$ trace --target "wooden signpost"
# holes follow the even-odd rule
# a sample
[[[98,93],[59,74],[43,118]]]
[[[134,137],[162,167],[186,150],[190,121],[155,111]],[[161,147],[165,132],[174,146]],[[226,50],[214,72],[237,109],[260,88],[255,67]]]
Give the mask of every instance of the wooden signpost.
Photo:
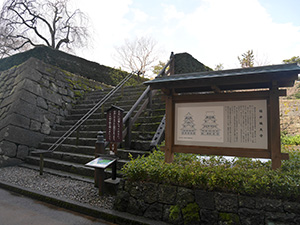
[[[277,170],[281,165],[281,160],[288,159],[288,154],[281,152],[280,132],[279,97],[286,95],[286,91],[281,87],[292,87],[300,72],[300,67],[296,64],[279,65],[229,70],[176,75],[158,78],[145,82],[153,89],[161,89],[165,95],[166,107],[165,150],[165,161],[171,163],[175,152],[189,153],[207,155],[219,155],[258,158],[270,158],[272,162],[272,168]]]
[[[106,127],[106,141],[110,143],[110,150],[114,152],[116,155],[117,149],[117,144],[121,142],[122,142],[123,121],[123,112],[124,110],[116,106],[110,106],[112,107],[105,112],[107,112]]]
[[[99,189],[99,195],[103,195],[104,194],[105,180],[105,169],[109,167],[110,166],[112,166],[112,180],[116,180],[116,164],[117,160],[114,158],[107,156],[103,156],[96,158],[86,164],[85,165],[85,166],[94,168],[97,175],[97,179],[98,179],[95,184]]]

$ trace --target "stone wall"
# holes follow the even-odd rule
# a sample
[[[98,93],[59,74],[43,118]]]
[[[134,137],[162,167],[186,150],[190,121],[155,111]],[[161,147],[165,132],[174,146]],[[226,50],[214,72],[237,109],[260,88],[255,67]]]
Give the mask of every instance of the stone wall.
[[[290,135],[300,135],[300,100],[298,99],[281,99],[280,102],[280,113],[281,131],[286,133]]]
[[[0,73],[0,165],[4,164],[15,159],[22,159],[27,156],[30,148],[38,146],[39,142],[43,140],[44,136],[50,133],[52,127],[68,114],[68,111],[76,101],[81,96],[87,91],[101,88],[102,85],[98,82],[93,81],[67,72],[52,66],[46,64],[36,59],[32,58],[20,65]]]
[[[165,222],[172,224],[205,224],[209,225],[220,224],[243,224],[247,225],[258,224],[262,225],[267,224],[300,224],[300,203],[276,199],[260,197],[252,197],[240,195],[216,192],[211,192],[200,190],[196,190],[180,187],[162,184],[122,181],[119,188],[115,203],[115,209],[121,211],[130,213]]]

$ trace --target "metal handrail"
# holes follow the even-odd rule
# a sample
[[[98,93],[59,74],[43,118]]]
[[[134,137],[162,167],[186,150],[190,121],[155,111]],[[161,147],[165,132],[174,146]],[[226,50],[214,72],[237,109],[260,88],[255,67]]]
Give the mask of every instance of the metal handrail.
[[[64,135],[59,138],[56,142],[51,145],[47,151],[48,152],[52,152],[56,150],[68,137],[82,125],[89,117],[105,103],[112,95],[116,92],[132,77],[135,72],[133,72],[129,74],[115,87],[103,98],[92,108],[83,116],[67,131],[66,131]]]
[[[136,102],[132,107],[127,113],[123,119],[123,124],[126,124],[126,122],[128,123],[128,127],[124,130],[122,134],[124,139],[126,135],[129,135],[129,131],[134,123],[142,112],[146,107],[150,101],[149,98],[151,98],[155,95],[157,91],[152,91],[150,88],[150,86],[148,86]],[[170,59],[156,77],[157,78],[166,74],[165,72],[167,68],[171,63],[174,58],[174,55],[172,51],[170,58]],[[131,117],[133,113],[136,109],[138,106],[146,96],[150,96],[148,98],[144,100],[144,102],[141,106],[136,114],[132,120],[131,120],[129,124],[128,121]]]
[[[150,91],[150,86],[148,86],[136,102],[132,107],[127,113],[123,119],[123,124],[125,124],[130,116],[131,116],[133,112],[142,101],[144,97],[148,95],[151,90]],[[173,59],[173,53],[172,51],[170,58],[170,59],[164,67],[159,73],[156,77],[157,79],[159,76],[163,76],[167,67],[169,66]]]

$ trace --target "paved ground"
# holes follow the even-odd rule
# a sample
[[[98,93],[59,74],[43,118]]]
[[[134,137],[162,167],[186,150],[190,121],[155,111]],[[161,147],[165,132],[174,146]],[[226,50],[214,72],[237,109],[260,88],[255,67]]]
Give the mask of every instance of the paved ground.
[[[112,225],[112,223],[107,222],[103,221],[77,213],[67,210],[42,202],[30,199],[21,195],[6,191],[7,190],[0,189],[0,224],[13,225],[24,225],[22,224],[31,225]]]

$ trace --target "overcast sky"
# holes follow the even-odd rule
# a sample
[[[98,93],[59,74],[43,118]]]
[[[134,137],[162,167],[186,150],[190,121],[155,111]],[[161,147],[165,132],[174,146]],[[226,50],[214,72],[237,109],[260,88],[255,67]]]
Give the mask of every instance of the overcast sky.
[[[285,59],[300,55],[300,0],[294,0],[71,0],[75,7],[79,8],[89,16],[94,30],[92,43],[90,47],[76,52],[78,56],[112,67],[119,66],[112,56],[115,51],[115,46],[122,45],[125,38],[133,39],[137,36],[150,36],[156,40],[161,51],[160,60],[167,61],[171,52],[177,53],[188,52],[201,62],[214,69],[217,64],[222,63],[225,69],[240,67],[237,57],[248,50],[252,49],[259,64],[280,64]]]

